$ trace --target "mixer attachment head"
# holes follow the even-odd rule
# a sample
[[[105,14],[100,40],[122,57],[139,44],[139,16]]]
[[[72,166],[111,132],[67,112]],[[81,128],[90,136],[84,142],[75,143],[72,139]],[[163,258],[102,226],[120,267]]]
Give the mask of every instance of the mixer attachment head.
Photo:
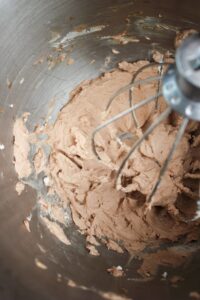
[[[192,120],[200,121],[200,34],[195,34],[186,39],[178,49],[176,53],[175,64],[169,67],[163,79],[163,83],[162,88],[164,98],[173,109],[173,110],[177,112],[183,116]]]
[[[151,208],[151,201],[157,190],[172,158],[176,149],[182,138],[188,124],[189,120],[200,121],[200,34],[194,34],[186,39],[181,45],[176,52],[175,63],[170,65],[163,77],[162,74],[163,66],[170,64],[163,62],[159,63],[153,62],[140,68],[134,75],[131,83],[117,91],[110,99],[105,110],[108,110],[116,97],[128,90],[129,92],[129,102],[130,108],[120,113],[109,119],[100,125],[93,131],[92,138],[92,148],[95,155],[99,160],[100,158],[96,148],[95,141],[96,134],[101,130],[117,120],[128,114],[132,114],[134,124],[137,128],[137,121],[135,111],[145,105],[155,100],[155,109],[157,108],[158,98],[163,95],[165,100],[168,103],[169,107],[157,117],[154,121],[138,140],[134,144],[127,155],[122,162],[116,176],[116,186],[118,186],[124,167],[131,156],[140,146],[143,141],[150,135],[155,128],[169,116],[172,111],[176,111],[183,116],[182,122],[177,132],[175,139],[166,159],[161,167],[157,180],[151,191],[146,201]],[[162,92],[158,90],[156,95],[143,100],[133,106],[132,92],[130,92],[133,87],[140,85],[141,86],[152,81],[158,81],[158,86],[161,87]],[[143,80],[136,80],[136,77],[145,69],[150,68],[155,65],[158,66],[158,77],[149,77]]]

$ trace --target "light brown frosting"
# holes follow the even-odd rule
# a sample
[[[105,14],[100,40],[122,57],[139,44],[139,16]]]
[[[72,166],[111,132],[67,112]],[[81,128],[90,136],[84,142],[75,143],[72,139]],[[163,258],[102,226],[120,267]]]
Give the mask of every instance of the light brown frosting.
[[[131,114],[112,124],[98,133],[95,140],[98,153],[101,160],[96,159],[91,146],[91,136],[94,128],[110,117],[128,108],[128,91],[116,98],[107,114],[105,114],[105,108],[110,97],[120,88],[130,83],[133,75],[139,67],[145,65],[148,61],[140,61],[136,63],[121,62],[119,68],[94,80],[84,82],[74,91],[68,104],[65,105],[59,114],[54,125],[48,125],[36,129],[35,136],[42,132],[48,135],[48,139],[44,142],[51,146],[51,153],[47,164],[45,164],[42,149],[38,153],[34,162],[36,174],[42,169],[50,180],[49,193],[56,193],[64,204],[68,203],[71,209],[73,221],[86,236],[88,250],[97,254],[91,245],[96,246],[99,240],[112,249],[120,253],[125,249],[131,252],[136,252],[140,251],[153,242],[165,239],[175,241],[181,236],[186,235],[190,236],[196,229],[197,223],[186,223],[185,219],[194,215],[197,201],[190,199],[195,196],[194,184],[189,184],[183,179],[186,174],[193,174],[199,171],[199,158],[197,154],[199,146],[197,130],[198,125],[191,123],[181,141],[158,190],[153,199],[151,209],[146,210],[146,198],[150,193],[177,133],[180,118],[173,114],[163,123],[159,125],[149,137],[131,157],[123,171],[121,184],[116,188],[114,183],[117,170],[135,140],[140,137],[152,121],[165,109],[166,105],[162,98],[159,102],[159,108],[156,112],[154,101],[136,112],[139,128],[135,128]],[[30,165],[28,157],[30,139],[22,119],[17,119],[14,129],[15,143],[14,147],[15,167],[20,179],[30,175]],[[134,104],[155,94],[157,90],[157,83],[155,82],[134,88]],[[145,71],[137,77],[140,79],[158,75],[158,71],[155,67]],[[130,132],[134,138],[121,141],[119,138],[121,134]]]

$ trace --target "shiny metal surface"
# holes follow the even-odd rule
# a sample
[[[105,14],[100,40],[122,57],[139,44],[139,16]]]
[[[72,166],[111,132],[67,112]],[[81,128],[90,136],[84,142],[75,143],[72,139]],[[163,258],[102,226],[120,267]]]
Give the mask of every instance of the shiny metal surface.
[[[181,273],[185,280],[178,288],[174,288],[167,282],[160,280],[160,274],[153,281],[145,282],[134,282],[126,278],[116,279],[107,274],[105,270],[112,265],[125,265],[128,260],[128,254],[121,255],[103,249],[100,257],[90,257],[84,247],[84,238],[78,234],[75,228],[69,228],[73,246],[66,247],[60,244],[48,234],[38,221],[37,213],[33,217],[30,234],[24,227],[23,221],[29,214],[36,201],[35,191],[28,188],[19,198],[14,187],[17,180],[12,161],[12,134],[13,122],[16,117],[27,111],[31,113],[29,127],[33,128],[36,123],[43,122],[49,108],[52,98],[56,99],[57,112],[67,100],[69,92],[81,81],[89,78],[93,78],[107,69],[112,69],[121,59],[135,60],[150,56],[150,50],[156,48],[172,49],[176,29],[183,29],[192,28],[200,30],[199,22],[200,18],[200,3],[195,0],[174,1],[154,0],[92,0],[0,0],[0,30],[1,34],[0,47],[0,111],[0,144],[5,144],[5,150],[0,152],[0,299],[39,299],[47,300],[68,299],[103,299],[95,290],[118,293],[132,299],[143,300],[150,299],[188,299],[188,292],[199,289],[200,259],[197,254],[190,263],[179,270],[169,272]],[[54,52],[50,41],[54,32],[58,33],[63,37],[75,27],[81,24],[85,24],[89,26],[106,25],[103,29],[70,41],[74,45],[71,56],[76,60],[73,65],[67,66],[62,63],[56,66],[53,70],[49,70],[46,62],[34,66],[35,61]],[[129,43],[125,45],[118,45],[106,37],[123,32],[125,29],[132,35],[140,40],[140,43]],[[66,283],[67,279],[73,279],[77,284],[87,286],[88,290],[77,288],[68,287]],[[129,267],[128,278],[136,277],[136,266],[138,262],[134,261]],[[36,256],[48,266],[47,270],[38,269],[34,262]],[[48,250],[45,254],[39,250],[38,243]],[[112,52],[112,48],[119,50],[120,54],[115,56]],[[61,283],[57,281],[57,273],[62,275]],[[57,114],[51,115],[52,121]],[[107,59],[111,55],[111,62]],[[95,59],[95,63],[89,63]],[[160,27],[155,26],[159,23]]]
[[[197,33],[187,38],[177,51],[176,54],[176,61],[175,65],[170,67],[166,73],[163,79],[163,86],[162,88],[164,97],[171,107],[177,112],[187,118],[193,120],[200,121],[200,73],[199,69],[200,37]]]

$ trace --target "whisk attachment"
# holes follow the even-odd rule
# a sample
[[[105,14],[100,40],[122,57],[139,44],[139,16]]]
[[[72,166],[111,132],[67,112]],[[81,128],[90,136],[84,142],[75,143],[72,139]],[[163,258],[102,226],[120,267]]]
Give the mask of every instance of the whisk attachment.
[[[92,150],[97,159],[101,159],[100,158],[97,152],[95,142],[95,137],[98,132],[112,123],[130,113],[149,103],[154,100],[157,96],[153,96],[146,99],[138,103],[126,110],[120,113],[106,121],[102,124],[100,126],[96,127],[92,134],[91,140]],[[141,80],[135,81],[126,86],[121,88],[115,93],[113,95],[109,100],[106,107],[105,111],[108,111],[112,103],[115,99],[117,97],[128,90],[135,86],[142,85],[151,82],[159,80],[163,77],[160,76],[155,76],[157,77],[152,77]],[[160,96],[162,96],[160,92],[158,96]],[[143,67],[147,68],[147,65]]]
[[[188,118],[184,118],[181,125],[180,126],[176,136],[173,144],[164,163],[161,168],[160,171],[158,178],[152,190],[147,199],[147,203],[150,203],[153,197],[160,185],[162,179],[165,174],[169,164],[176,150],[179,143],[180,143],[181,139],[182,138],[189,121],[189,119]],[[172,110],[171,107],[170,110]]]
[[[115,93],[113,95],[109,100],[106,107],[105,111],[108,111],[113,101],[120,95],[134,87],[139,85],[143,85],[147,83],[148,83],[162,79],[162,77],[160,76],[156,76],[154,77],[149,77],[143,80],[139,80],[129,84],[124,87],[121,88]]]
[[[161,167],[160,172],[150,194],[147,199],[147,203],[149,207],[153,197],[158,189],[173,156],[190,120],[200,121],[200,34],[195,34],[185,40],[176,52],[175,61],[174,65],[163,62],[159,63],[151,63],[140,68],[134,75],[130,84],[120,89],[110,98],[105,110],[108,110],[115,99],[121,94],[129,90],[129,108],[109,119],[95,129],[92,135],[92,148],[95,155],[99,160],[100,158],[95,147],[95,138],[97,133],[101,130],[117,120],[130,113],[132,113],[134,123],[137,128],[139,125],[135,115],[135,111],[145,105],[155,100],[155,109],[158,102],[158,97],[163,96],[169,107],[157,117],[157,118],[134,144],[127,155],[122,162],[117,173],[115,182],[117,186],[125,165],[133,153],[139,148],[141,144],[152,132],[155,128],[169,116],[172,111],[175,111],[183,117],[183,121],[178,130],[174,141],[166,159]],[[134,105],[132,91],[133,87],[155,81],[158,80],[158,93]],[[146,69],[150,68],[157,64],[160,68],[159,74],[162,76],[149,77],[143,80],[136,80],[137,76]],[[162,77],[163,69],[164,65],[170,65],[164,75]],[[160,82],[162,82],[162,93],[160,90]]]
[[[142,137],[136,141],[134,145],[132,147],[128,154],[125,158],[121,164],[116,176],[116,186],[118,183],[120,175],[122,172],[126,164],[126,163],[130,157],[134,152],[135,150],[139,148],[141,144],[151,133],[157,126],[167,118],[172,111],[173,110],[169,107],[162,113],[161,113],[158,117],[150,126],[144,133]],[[156,100],[156,95],[155,98]]]
[[[113,117],[109,119],[99,126],[93,131],[91,140],[92,142],[92,148],[93,152],[98,159],[100,159],[100,158],[97,152],[95,142],[95,137],[98,132],[112,123],[123,117],[127,115],[131,112],[138,109],[143,106],[155,100],[157,96],[156,94],[156,96],[152,96],[136,104],[130,108],[126,110],[121,112]],[[161,96],[161,93],[158,95]]]
[[[162,76],[163,76],[164,68],[163,69],[163,64],[161,64],[158,68],[159,75]],[[158,110],[159,104],[159,99],[158,96],[155,102],[155,109]],[[157,90],[157,94],[160,90],[160,89],[162,82],[160,79],[158,82]]]
[[[158,79],[158,81],[157,94],[159,94],[161,83],[162,79],[163,67],[166,66],[170,65],[172,63],[164,62],[152,62],[143,66],[136,71],[133,76],[131,82],[131,84],[135,84],[133,83],[137,80],[136,79],[142,72],[155,66],[156,67],[158,67],[158,71],[159,73],[160,79]],[[133,111],[132,114],[132,116],[134,124],[135,127],[138,128],[140,127],[135,114],[135,111]],[[134,104],[133,101],[133,92],[131,88],[129,91],[129,103],[130,107]],[[157,105],[159,97],[157,96],[157,98],[155,104],[155,109],[157,109]]]

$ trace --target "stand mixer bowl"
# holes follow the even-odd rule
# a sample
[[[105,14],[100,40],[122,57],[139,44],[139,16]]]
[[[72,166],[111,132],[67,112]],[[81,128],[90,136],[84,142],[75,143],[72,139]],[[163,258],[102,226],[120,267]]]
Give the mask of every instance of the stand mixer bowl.
[[[29,1],[21,0],[1,0],[0,5],[0,25],[1,33],[0,64],[1,68],[0,77],[0,143],[5,149],[0,150],[0,242],[0,298],[5,300],[28,299],[47,300],[64,299],[108,299],[108,293],[124,295],[129,299],[137,299],[141,300],[152,299],[188,299],[190,291],[197,291],[200,285],[200,256],[197,252],[189,263],[176,270],[170,270],[171,274],[181,274],[185,283],[176,288],[172,287],[168,282],[161,280],[159,275],[151,281],[141,282],[136,282],[122,278],[115,278],[106,273],[106,269],[111,265],[126,265],[129,257],[127,253],[121,254],[109,251],[102,246],[100,257],[91,257],[85,249],[85,238],[78,233],[76,226],[71,225],[67,230],[73,245],[67,247],[54,238],[40,223],[37,213],[33,213],[31,224],[31,233],[26,230],[23,221],[31,212],[36,203],[36,192],[32,189],[27,187],[20,197],[15,190],[17,179],[13,163],[13,123],[17,116],[21,116],[23,112],[30,112],[28,126],[30,130],[37,124],[41,124],[49,112],[54,98],[54,105],[49,116],[49,121],[53,123],[58,112],[65,103],[70,93],[81,81],[99,76],[102,72],[113,69],[122,60],[133,61],[151,57],[152,50],[172,50],[176,31],[184,29],[193,29],[200,30],[200,3],[194,0],[189,1],[185,0],[180,1],[168,0],[122,0],[42,0]],[[74,64],[68,65],[60,63],[50,70],[48,62],[55,52],[53,48],[58,41],[62,41],[64,45],[69,51],[74,60]],[[137,41],[124,44],[120,44],[110,38],[126,30],[129,36],[134,37]],[[139,262],[134,260],[129,268],[130,278],[137,276],[136,270]],[[47,269],[38,268],[35,263],[36,258],[44,262]],[[66,285],[69,279],[76,282],[77,286],[73,287]],[[118,55],[112,52],[113,47],[120,51]],[[79,30],[85,26],[90,30]],[[169,270],[165,267],[161,272]]]

